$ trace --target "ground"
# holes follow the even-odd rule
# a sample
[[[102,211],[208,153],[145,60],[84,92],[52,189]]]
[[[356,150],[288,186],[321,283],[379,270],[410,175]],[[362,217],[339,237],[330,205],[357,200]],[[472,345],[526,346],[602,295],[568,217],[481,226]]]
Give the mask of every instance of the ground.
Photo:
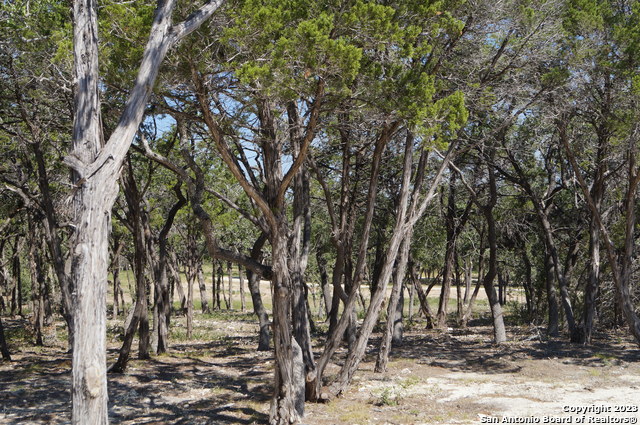
[[[610,416],[638,421],[640,400],[640,352],[624,330],[598,335],[592,347],[568,344],[565,338],[547,339],[541,329],[530,326],[509,326],[509,343],[496,348],[491,342],[491,328],[476,320],[468,329],[451,329],[446,333],[424,329],[419,321],[408,331],[403,346],[393,349],[387,373],[379,374],[372,372],[380,334],[370,341],[368,354],[347,393],[326,404],[306,404],[305,424],[476,424],[511,418],[546,421],[550,423],[575,423],[582,415],[563,411],[571,408],[604,406],[609,409],[624,409],[628,405],[630,412],[586,413],[589,418],[606,419]],[[197,317],[193,340],[185,338],[183,316],[173,320],[172,343],[169,354],[154,357],[149,361],[132,360],[126,374],[109,376],[109,408],[112,424],[258,424],[267,422],[273,370],[272,353],[256,351],[257,323],[251,315],[231,311]],[[60,335],[61,324],[51,325],[45,347],[34,347],[26,343],[29,337],[24,319],[4,319],[12,344],[14,362],[0,362],[0,424],[60,424],[69,422],[70,402],[69,381],[70,359]],[[110,320],[109,359],[112,363],[118,353],[120,320]],[[339,352],[335,364],[329,365],[329,374],[337,372],[343,352]],[[316,339],[317,355],[321,349],[321,337]]]

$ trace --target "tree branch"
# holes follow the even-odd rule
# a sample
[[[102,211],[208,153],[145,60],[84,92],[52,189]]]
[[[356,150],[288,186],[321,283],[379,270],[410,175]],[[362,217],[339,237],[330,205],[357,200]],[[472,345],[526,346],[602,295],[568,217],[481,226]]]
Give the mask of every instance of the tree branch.
[[[305,136],[301,144],[299,153],[294,162],[284,177],[279,188],[276,200],[276,205],[282,205],[286,191],[293,178],[306,159],[309,147],[315,136],[319,119],[319,115],[324,95],[324,90],[325,84],[323,79],[319,79],[316,89],[314,102],[311,110],[308,124],[305,132]]]
[[[205,191],[213,195],[221,201],[226,204],[230,207],[235,210],[257,227],[260,228],[260,224],[257,218],[248,212],[230,199],[222,194],[210,188],[205,188]]]
[[[171,27],[171,32],[173,36],[173,43],[178,42],[183,38],[199,28],[202,24],[205,21],[221,6],[224,0],[210,0],[194,12],[184,21]]]

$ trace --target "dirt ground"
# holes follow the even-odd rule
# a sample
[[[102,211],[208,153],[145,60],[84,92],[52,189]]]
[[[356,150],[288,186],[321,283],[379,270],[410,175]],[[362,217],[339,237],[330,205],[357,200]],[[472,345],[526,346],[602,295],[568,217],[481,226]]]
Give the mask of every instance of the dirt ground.
[[[341,397],[325,404],[307,403],[304,424],[479,424],[512,419],[525,423],[577,423],[585,415],[585,423],[635,423],[640,417],[640,351],[624,331],[599,336],[592,347],[573,346],[561,339],[548,339],[535,327],[510,327],[510,343],[500,347],[492,346],[490,326],[473,326],[466,330],[453,329],[446,333],[424,330],[419,322],[407,332],[403,346],[393,349],[388,373],[377,374],[372,371],[379,338],[372,338],[366,358],[348,392]],[[169,355],[155,356],[149,361],[132,360],[126,374],[109,376],[109,412],[112,424],[257,424],[267,423],[273,368],[272,354],[255,351],[257,324],[249,314],[225,313],[197,318],[193,341],[185,340],[183,318],[174,319],[173,343]],[[0,424],[64,424],[70,420],[70,359],[60,338],[52,337],[59,330],[52,326],[45,348],[18,343],[21,335],[27,340],[24,321],[5,319],[8,334],[12,341],[13,363],[0,362]],[[109,360],[114,361],[119,346],[117,321],[110,321]],[[337,372],[343,350],[328,370],[329,375]],[[587,413],[574,411],[578,408],[589,408]],[[316,340],[319,355],[322,341]]]

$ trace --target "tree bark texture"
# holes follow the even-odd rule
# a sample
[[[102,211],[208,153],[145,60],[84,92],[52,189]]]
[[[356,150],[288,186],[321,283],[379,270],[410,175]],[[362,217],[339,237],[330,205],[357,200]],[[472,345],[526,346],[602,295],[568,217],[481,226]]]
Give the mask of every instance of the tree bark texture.
[[[278,233],[282,236],[270,238],[272,249],[272,257],[274,274],[273,285],[273,327],[275,358],[274,394],[271,402],[270,415],[270,425],[287,425],[298,422],[304,415],[305,390],[304,367],[302,352],[290,329],[291,317],[291,304],[292,284],[287,265],[288,253],[286,236],[289,230],[282,228]]]
[[[397,311],[401,296],[404,277],[407,266],[410,247],[411,234],[407,234],[402,242],[393,279],[393,285],[387,308],[387,320],[381,342],[374,370],[377,372],[385,372],[387,369],[388,359],[396,329],[397,321],[402,322],[402,311]]]
[[[494,283],[497,273],[497,233],[495,219],[493,212],[497,201],[497,186],[493,164],[496,149],[490,148],[490,156],[487,162],[487,168],[489,180],[489,199],[486,205],[481,207],[487,223],[487,237],[489,245],[489,258],[487,272],[483,279],[483,283],[489,302],[492,315],[494,332],[494,343],[499,344],[506,342],[506,332],[504,322],[502,307],[496,293]]]
[[[310,252],[311,234],[310,191],[309,173],[305,164],[303,164],[293,179],[294,198],[293,203],[293,225],[289,253],[289,270],[291,270],[292,300],[292,316],[293,334],[301,350],[304,366],[305,400],[316,400],[317,377],[316,366],[312,349],[311,334],[310,312],[308,306],[308,290],[305,277]],[[287,106],[287,111],[294,156],[299,157],[304,135],[302,131],[302,123],[298,113],[298,108],[293,102]]]
[[[108,237],[110,225],[110,210],[117,195],[116,175],[105,174],[106,170],[102,168],[93,176],[85,176],[75,171],[74,176],[75,191],[73,206],[75,228],[72,238],[72,280],[75,284],[73,319],[75,330],[72,364],[72,397],[73,403],[72,422],[79,425],[89,423],[97,425],[108,424],[106,374],[106,293],[108,257]],[[74,127],[73,132],[74,155],[85,164],[91,164],[96,158],[103,144],[102,137],[98,88],[98,72],[97,5],[95,0],[74,1],[74,53],[76,86]]]
[[[97,0],[75,0],[73,4],[74,28],[73,44],[75,89],[73,135],[73,152],[64,160],[74,171],[73,219],[74,229],[71,246],[71,275],[75,291],[73,315],[74,336],[72,368],[72,424],[108,424],[107,407],[106,373],[106,295],[108,264],[108,237],[110,228],[111,210],[118,192],[117,180],[126,154],[141,121],[161,64],[168,50],[186,35],[192,32],[218,8],[222,0],[208,2],[183,22],[172,26],[172,14],[176,0],[159,2],[138,74],[118,123],[106,144],[103,140],[100,117],[97,8]]]

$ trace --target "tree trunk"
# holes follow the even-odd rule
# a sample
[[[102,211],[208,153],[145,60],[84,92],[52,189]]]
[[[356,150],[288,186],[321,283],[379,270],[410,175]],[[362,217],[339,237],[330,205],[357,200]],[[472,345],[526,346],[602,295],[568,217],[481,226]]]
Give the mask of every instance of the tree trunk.
[[[305,278],[310,250],[311,234],[310,191],[309,175],[306,165],[303,164],[293,179],[293,225],[289,253],[289,269],[291,273],[292,297],[292,313],[293,333],[302,353],[304,366],[305,400],[316,400],[317,377],[316,366],[312,349],[310,311],[308,305],[308,289]],[[287,110],[294,157],[300,156],[301,143],[304,136],[302,130],[303,126],[295,103],[289,103]]]
[[[197,268],[197,278],[200,292],[201,304],[202,314],[210,314],[206,292],[206,287],[202,267],[202,261],[199,261]]]
[[[403,342],[404,332],[404,326],[403,322],[404,316],[404,309],[405,297],[404,292],[405,286],[403,277],[400,289],[399,299],[396,305],[395,310],[394,324],[393,328],[392,341],[392,347],[397,347],[401,346]],[[403,276],[406,274],[406,262],[405,264],[405,273],[403,273]]]
[[[68,340],[69,348],[73,347],[73,336],[74,332],[72,312],[73,294],[73,283],[65,266],[66,261],[63,252],[56,216],[44,155],[42,151],[40,141],[32,145],[34,157],[36,161],[38,173],[38,186],[42,194],[42,202],[44,217],[42,221],[45,232],[45,239],[49,250],[50,256],[59,285],[62,297],[62,314],[67,325],[68,333]]]
[[[228,276],[227,283],[227,293],[225,301],[226,306],[227,310],[233,309],[232,308],[232,264],[231,262],[227,262],[227,278]]]
[[[216,288],[216,302],[218,310],[222,309],[221,298],[224,298],[223,283],[223,278],[224,274],[221,261],[217,265]]]
[[[453,278],[455,263],[456,240],[455,223],[456,214],[455,185],[455,174],[452,174],[449,186],[449,192],[448,201],[445,218],[447,239],[446,240],[445,262],[443,270],[443,274],[439,305],[437,315],[437,327],[440,329],[447,329],[447,309],[449,298],[451,283]]]
[[[589,223],[589,269],[587,282],[584,292],[584,309],[582,319],[582,332],[577,342],[585,344],[591,344],[593,332],[596,306],[596,299],[598,294],[600,278],[600,263],[601,259],[600,250],[600,231],[597,221],[592,217]],[[605,185],[606,161],[603,160],[605,145],[601,140],[598,149],[596,159],[596,168],[591,191],[594,206],[597,211],[600,211],[605,189]]]
[[[241,265],[238,265],[239,284],[239,288],[241,304],[241,312],[244,313],[246,309],[245,292],[244,275],[243,270]]]
[[[35,344],[38,346],[44,346],[43,332],[44,326],[44,273],[42,269],[43,262],[40,256],[40,251],[36,240],[37,238],[33,223],[29,219],[29,258],[31,277],[31,281],[32,323],[36,339]]]
[[[393,269],[401,243],[407,238],[406,244],[410,244],[411,232],[406,225],[409,203],[412,161],[413,141],[413,135],[408,130],[405,143],[405,153],[403,163],[402,182],[394,227],[385,256],[385,263],[380,273],[380,279],[376,291],[371,295],[371,299],[357,339],[355,345],[351,348],[335,382],[330,385],[334,394],[342,393],[351,380],[365,352],[367,343],[375,325],[379,318],[379,313],[386,294],[386,288]],[[389,333],[392,333],[393,325],[389,326]]]
[[[23,316],[23,283],[21,271],[21,263],[19,254],[16,252],[13,263],[13,267],[14,279],[15,283],[14,285],[14,289],[17,294],[17,312],[19,316]],[[15,310],[12,305],[12,313],[13,315]],[[73,323],[73,320],[70,322]]]
[[[142,227],[141,208],[141,199],[133,175],[133,169],[129,161],[129,170],[123,182],[125,196],[128,208],[127,213],[127,219],[129,223],[133,237],[134,243],[134,268],[136,287],[134,312],[130,323],[126,326],[123,344],[120,350],[118,358],[115,364],[109,368],[109,371],[115,373],[123,373],[126,369],[130,356],[131,348],[136,331],[140,329],[140,347],[139,354],[141,358],[145,358],[144,356],[142,338],[143,324],[143,316],[147,315],[146,269],[145,235]],[[147,321],[147,334],[148,332],[148,319]],[[146,356],[148,359],[148,351]]]
[[[468,303],[466,304],[465,309],[461,322],[461,327],[466,327],[468,323],[472,316],[473,308],[476,299],[483,281],[481,277],[483,273],[484,255],[485,249],[484,226],[480,232],[479,230],[479,244],[478,267],[478,278],[474,289],[471,295]]]
[[[185,268],[185,272],[187,281],[187,296],[186,305],[187,327],[187,339],[191,339],[193,332],[193,316],[194,312],[193,297],[193,286],[196,275],[195,271],[193,271],[192,266]]]
[[[1,317],[0,318],[0,355],[1,353],[4,360],[11,361],[11,357],[5,337],[4,329]]]
[[[158,236],[159,251],[156,272],[156,282],[157,294],[156,303],[158,319],[156,328],[157,332],[157,347],[156,352],[159,354],[165,353],[168,349],[168,340],[171,309],[171,299],[168,276],[169,260],[169,256],[167,248],[168,240],[168,234],[173,224],[175,217],[179,211],[187,202],[180,189],[180,184],[176,184],[173,189],[179,200],[173,205],[168,214],[165,223]]]
[[[326,268],[327,262],[320,250],[316,250],[316,260],[320,274],[321,298],[321,302],[324,307],[325,318],[329,318],[331,309],[332,299],[330,290],[329,285],[327,269]]]
[[[464,269],[465,275],[465,289],[463,299],[463,303],[465,306],[468,305],[471,294],[472,280],[473,264],[471,258],[465,258],[464,263],[465,271]]]
[[[575,340],[575,335],[576,329],[574,316],[568,291],[567,281],[565,275],[561,270],[559,257],[554,239],[552,233],[551,225],[548,219],[546,212],[538,211],[539,220],[541,221],[549,257],[547,258],[549,270],[547,276],[550,279],[556,278],[558,283],[561,297],[560,297],[572,340]],[[555,291],[555,287],[551,287],[552,291],[551,298],[557,298]],[[557,334],[552,325],[549,329]],[[553,308],[558,309],[555,306]]]
[[[423,291],[422,284],[417,274],[416,275],[415,265],[410,264],[409,269],[411,276],[410,276],[416,293],[417,293],[421,309],[427,321],[427,328],[432,329],[435,324],[435,316],[428,303],[428,292]]]
[[[274,394],[271,402],[270,413],[270,425],[287,425],[298,422],[304,415],[305,390],[304,365],[302,352],[290,329],[292,281],[289,275],[287,245],[287,236],[289,232],[285,225],[281,222],[281,227],[271,235],[270,240],[272,248],[273,274],[273,324],[275,360]]]
[[[388,357],[393,342],[397,321],[402,322],[402,310],[398,311],[402,290],[402,284],[407,266],[410,247],[411,234],[407,234],[405,237],[399,250],[399,254],[393,278],[393,285],[387,308],[387,321],[381,342],[374,370],[379,373],[387,371]],[[400,335],[400,343],[402,338]]]
[[[211,310],[220,310],[220,305],[215,301],[218,296],[217,283],[216,277],[217,275],[216,262],[215,258],[211,260]]]
[[[75,192],[73,197],[74,225],[71,247],[71,278],[75,284],[73,317],[74,335],[72,369],[72,424],[108,424],[106,378],[106,293],[108,269],[108,238],[111,221],[110,213],[118,192],[117,181],[125,156],[141,121],[160,66],[169,48],[200,26],[219,6],[221,1],[208,2],[181,24],[172,27],[172,13],[175,1],[159,2],[135,84],[130,93],[119,121],[108,142],[104,144],[101,129],[99,90],[97,2],[93,0],[76,0],[73,4],[73,27],[74,75],[76,83],[74,100],[73,151],[64,161],[74,170],[73,179]]]
[[[85,176],[75,171],[73,178],[76,190],[73,199],[73,214],[75,227],[72,239],[72,280],[75,284],[73,318],[75,330],[72,365],[72,398],[73,404],[72,423],[77,425],[89,423],[99,425],[108,423],[106,372],[106,291],[108,267],[108,237],[110,225],[110,211],[117,194],[116,174],[111,176],[103,166],[94,176]],[[74,1],[74,67],[77,84],[74,101],[75,111],[73,135],[74,155],[85,164],[92,164],[98,155],[102,142],[98,80],[97,6],[95,0]]]
[[[409,294],[408,316],[409,323],[412,324],[413,322],[414,309],[415,296],[415,292],[416,292],[414,287],[412,283],[410,286],[407,282],[406,287],[406,288]]]
[[[259,321],[259,334],[258,351],[270,351],[270,324],[268,315],[262,301],[260,290],[260,282],[259,275],[247,268],[247,275],[248,285],[255,313]],[[262,256],[262,248],[267,239],[265,233],[262,233],[252,246],[251,256],[255,261],[260,261]]]
[[[268,315],[262,301],[259,286],[260,281],[258,275],[249,269],[247,269],[247,276],[248,284],[254,308],[254,312],[258,316],[259,322],[259,340],[257,350],[260,351],[270,351],[270,324]]]
[[[76,222],[73,245],[72,279],[76,283],[73,321],[75,328],[73,352],[73,409],[72,420],[74,424],[108,424],[107,406],[106,365],[106,292],[108,267],[108,232],[110,225],[110,207],[117,193],[117,186],[114,180],[106,185],[98,179],[84,183],[76,193],[74,205]],[[104,198],[111,202],[103,202]]]
[[[120,300],[124,298],[121,287],[120,276],[120,256],[121,252],[124,247],[124,242],[119,239],[121,238],[114,238],[114,243],[116,247],[112,254],[111,267],[110,265],[113,281],[113,308],[112,317],[117,318],[121,314],[120,307]],[[122,302],[122,309],[124,309],[124,302]]]
[[[488,298],[492,315],[494,331],[494,343],[499,344],[506,342],[506,333],[503,316],[502,308],[495,291],[494,283],[497,273],[497,234],[495,220],[493,213],[494,208],[497,203],[497,187],[494,168],[492,164],[495,156],[495,149],[491,148],[490,159],[487,163],[489,182],[489,202],[482,208],[487,224],[487,237],[489,245],[489,259],[487,272],[483,280],[483,284]]]
[[[459,324],[462,317],[464,308],[463,301],[463,297],[461,285],[461,274],[460,270],[458,250],[456,249],[454,262],[455,266],[455,271],[456,297],[456,317]]]
[[[160,250],[158,265],[158,274],[156,286],[157,290],[156,301],[157,320],[155,329],[157,334],[156,339],[157,343],[156,350],[157,355],[167,352],[168,348],[168,341],[171,307],[168,278],[167,273],[167,259],[166,248],[161,247]]]
[[[169,255],[169,260],[167,263],[168,268],[172,277],[174,284],[174,288],[178,293],[179,300],[180,304],[180,314],[184,315],[186,312],[187,298],[184,292],[184,289],[181,283],[181,277],[179,271],[178,259],[174,251],[172,250]]]
[[[150,359],[150,349],[151,345],[150,338],[150,329],[148,313],[149,308],[148,293],[147,289],[149,286],[149,282],[146,276],[144,277],[142,290],[144,294],[142,298],[139,324],[138,359]]]
[[[555,285],[555,276],[554,278],[551,256],[547,251],[544,255],[544,266],[547,297],[548,319],[547,334],[554,337],[559,335],[559,312],[557,291]]]
[[[596,300],[599,288],[600,274],[600,232],[594,219],[592,219],[589,228],[589,267],[588,278],[584,293],[584,305],[582,329],[582,338],[579,342],[586,344],[591,344],[593,333],[594,321],[596,306]]]

